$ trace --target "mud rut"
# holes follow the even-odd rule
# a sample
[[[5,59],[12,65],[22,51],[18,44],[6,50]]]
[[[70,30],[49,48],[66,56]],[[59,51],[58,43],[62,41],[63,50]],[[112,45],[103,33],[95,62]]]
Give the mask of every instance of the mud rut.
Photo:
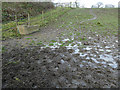
[[[54,39],[54,35],[61,33],[50,25],[49,28],[44,28],[41,32],[45,30],[47,30],[41,34],[39,32],[35,33],[31,36],[27,36],[21,39],[16,39],[3,42],[3,45],[6,47],[7,51],[3,53],[3,88],[12,87],[19,87],[17,88],[24,87],[34,88],[45,87],[55,87],[59,88],[59,87],[86,88],[84,87],[91,88],[99,88],[97,87],[103,88],[118,87],[118,72],[117,68],[118,56],[118,44],[117,37],[113,36],[109,36],[105,37],[102,35],[97,34],[96,32],[92,32],[91,30],[83,31],[79,30],[79,31],[84,33],[84,35],[81,33],[81,37],[87,36],[88,40],[86,41],[77,41],[77,37],[75,32],[71,38],[66,37],[61,37],[61,41],[64,43],[71,41],[69,40],[74,40],[70,44],[64,47],[59,46],[62,45],[58,39],[58,42],[54,42],[54,46],[49,46],[47,43],[46,46],[41,45],[39,46],[26,46],[26,41],[27,43],[26,38],[33,37],[32,40],[39,41],[40,41],[40,37],[44,36],[49,38],[49,35],[51,35],[50,39]],[[87,21],[96,19],[98,17],[93,13],[91,9],[90,12],[94,17],[90,19],[80,22],[80,24]],[[47,38],[43,38],[41,39],[45,39]]]

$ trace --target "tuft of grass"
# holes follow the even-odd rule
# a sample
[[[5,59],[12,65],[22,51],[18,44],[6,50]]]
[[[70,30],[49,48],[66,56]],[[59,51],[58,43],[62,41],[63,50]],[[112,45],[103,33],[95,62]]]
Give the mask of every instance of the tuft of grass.
[[[25,39],[30,40],[32,38],[27,38]]]
[[[32,45],[34,43],[29,43],[29,45]]]
[[[61,45],[60,46],[60,47],[64,47],[66,45],[63,44]]]
[[[2,46],[2,52],[3,54],[6,50],[5,46]]]
[[[5,65],[13,64],[17,64],[21,61],[17,60],[19,61],[13,61],[9,62],[6,64]]]
[[[82,37],[77,38],[81,41],[86,41],[88,39],[84,37]]]
[[[65,42],[61,41],[59,42],[62,44]]]
[[[54,43],[58,41],[52,40],[50,41]]]
[[[20,81],[20,79],[16,77],[14,77],[16,81]]]
[[[72,43],[71,46],[74,46],[75,44],[76,43]]]
[[[40,42],[38,43],[36,44],[38,45],[42,45],[44,43]]]
[[[80,32],[77,32],[76,35],[79,36],[80,36]]]
[[[71,43],[75,40],[69,40],[71,41],[67,41],[70,43]]]
[[[71,36],[74,34],[70,33],[68,34]]]
[[[51,43],[50,42],[49,46],[53,46],[55,44]]]

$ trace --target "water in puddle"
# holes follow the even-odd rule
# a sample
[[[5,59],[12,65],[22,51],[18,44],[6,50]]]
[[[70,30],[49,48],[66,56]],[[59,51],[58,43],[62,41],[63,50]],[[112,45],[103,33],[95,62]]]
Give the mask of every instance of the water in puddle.
[[[106,62],[102,61],[101,64],[106,64]]]
[[[73,45],[72,47],[72,44],[68,44],[70,45],[66,46],[67,49],[72,49]]]
[[[106,50],[107,52],[111,52],[111,50]]]
[[[77,44],[82,45],[82,43],[80,42],[76,42]]]
[[[99,49],[99,51],[103,52],[105,50],[103,49]]]
[[[97,61],[98,60],[94,58],[90,58],[96,63],[101,63]]]
[[[89,46],[88,46],[84,49],[89,50],[93,49]]]
[[[61,40],[64,42],[69,41],[71,40],[67,38],[68,39]]]
[[[114,61],[113,56],[112,55],[104,54],[103,55],[99,55],[100,57],[100,59],[107,61],[115,62]]]
[[[74,53],[72,54],[76,54],[79,53],[79,49],[75,49]]]
[[[86,59],[90,59],[90,57],[86,57]]]
[[[62,65],[64,63],[66,62],[63,60],[61,60]]]
[[[117,64],[113,58],[113,56],[112,55],[104,54],[105,55],[100,55],[100,59],[105,60],[107,62],[112,62],[107,65],[109,65],[113,68],[117,68]]]
[[[90,53],[90,58],[87,53],[80,52],[79,47],[78,43],[79,44],[82,45],[82,43],[80,42],[76,42],[78,41],[74,42],[76,41],[73,42],[71,43],[67,46],[64,46],[68,49],[72,49],[75,51],[71,54],[80,54],[80,57],[87,57],[85,58],[89,60],[90,59],[91,59],[96,63],[104,64],[104,66],[108,64],[109,65],[113,68],[116,68],[117,66],[117,64],[114,60],[112,55],[106,54],[101,54],[98,52],[103,52],[104,50],[101,46],[100,44],[96,44],[93,46],[91,47],[91,46],[87,46],[87,47],[83,49],[89,51],[90,51],[89,55]],[[57,42],[56,42],[52,44],[55,44],[52,46],[46,45],[46,47],[49,47],[53,49],[58,48],[61,46],[59,45],[63,45]],[[110,52],[111,52],[110,47],[109,46],[105,46],[105,49],[108,49],[105,51]],[[91,53],[91,52],[92,47],[95,47],[94,48],[94,49],[96,53],[94,54],[95,53]],[[69,41],[71,40],[67,38],[68,39],[61,40],[64,42]],[[85,60],[86,61],[81,61],[84,63],[89,63],[89,62]],[[61,63],[64,63],[64,60],[61,60]],[[76,43],[75,45],[72,45],[72,43]],[[105,60],[103,61],[97,61],[99,60]],[[83,67],[83,65],[80,65],[80,67]],[[74,58],[75,63],[76,61],[76,59]],[[99,58],[95,57],[98,56],[99,56]],[[112,63],[107,63],[107,62],[111,62]],[[74,41],[74,37],[72,37],[73,39]]]
[[[85,65],[81,64],[78,66],[82,67]]]
[[[105,46],[106,50],[107,49],[111,48],[109,46]]]
[[[87,56],[87,54],[80,53],[80,56],[83,57]]]
[[[117,68],[118,66],[118,64],[117,63],[111,64],[113,63],[108,64],[113,68]]]

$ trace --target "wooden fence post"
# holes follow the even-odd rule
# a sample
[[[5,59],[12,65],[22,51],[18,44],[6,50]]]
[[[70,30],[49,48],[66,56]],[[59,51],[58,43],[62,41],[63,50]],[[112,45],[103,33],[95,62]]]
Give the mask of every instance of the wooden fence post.
[[[52,10],[51,12],[51,22],[52,20]]]
[[[18,25],[17,20],[17,16],[15,14],[15,18],[16,28],[16,32],[15,30],[16,34],[17,36],[17,27]]]
[[[30,25],[30,16],[28,12],[28,28]]]
[[[44,14],[43,16],[44,12],[42,10],[42,20],[44,23]]]
[[[17,16],[15,14],[15,18],[16,26],[17,28]]]

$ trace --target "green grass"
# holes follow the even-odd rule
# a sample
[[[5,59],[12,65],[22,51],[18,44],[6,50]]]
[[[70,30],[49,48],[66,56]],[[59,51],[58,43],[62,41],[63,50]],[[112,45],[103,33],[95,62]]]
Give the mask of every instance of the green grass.
[[[70,38],[70,37],[74,35],[75,40],[82,41],[86,41],[88,40],[87,37],[83,37],[85,34],[85,30],[86,32],[93,31],[91,32],[96,32],[96,34],[100,34],[104,36],[105,38],[108,35],[117,35],[118,31],[118,9],[116,8],[110,8],[93,9],[93,13],[95,13],[97,17],[97,19],[96,20],[86,21],[81,24],[79,23],[82,21],[93,18],[93,16],[89,14],[89,9],[81,9],[77,8],[79,9],[74,9],[69,12],[69,13],[64,16],[66,17],[62,17],[61,20],[63,22],[65,22],[59,26],[59,29],[64,29],[64,32],[60,35],[65,37],[65,35]],[[82,31],[80,33],[79,29],[80,30]],[[77,30],[79,31],[75,31],[76,30]],[[63,44],[66,45],[68,44]]]
[[[58,41],[52,40],[50,41],[54,43]]]
[[[88,21],[89,22],[85,22],[81,25],[84,27],[84,25],[86,29],[90,29],[91,31],[99,33],[99,34],[108,35],[110,34],[115,35],[118,33],[118,12],[117,8],[111,8],[113,9],[108,8],[104,8],[102,9],[93,9],[93,14],[94,12],[97,16],[97,19],[96,20]]]
[[[49,46],[53,46],[55,44],[51,43],[50,42]]]
[[[65,47],[65,45],[63,44],[61,45],[59,46],[61,47]]]
[[[40,42],[38,43],[36,44],[38,45],[42,45],[44,43]]]
[[[79,37],[78,40],[82,41],[86,41],[88,39],[84,37],[83,38]]]
[[[25,39],[30,40],[32,38],[27,38]]]
[[[6,47],[4,46],[2,46],[2,52],[3,54],[6,50]]]
[[[28,44],[31,45],[35,45],[35,41],[34,40],[30,40],[32,41]]]
[[[87,37],[83,37],[85,30],[88,31],[96,32],[97,34],[101,34],[105,36],[108,35],[117,35],[118,31],[118,12],[117,8],[113,9],[106,9],[102,8],[98,9],[93,9],[93,14],[94,12],[97,16],[97,20],[87,21],[81,24],[79,23],[82,21],[93,18],[93,16],[89,13],[89,9],[81,8],[74,9],[66,8],[56,8],[58,9],[51,10],[45,13],[44,14],[44,18],[46,18],[43,22],[42,17],[42,15],[37,15],[39,16],[33,17],[31,19],[31,25],[40,25],[41,27],[46,25],[50,23],[50,22],[53,23],[55,22],[56,28],[60,30],[62,29],[65,31],[61,31],[60,38],[64,37],[68,37],[69,38],[74,35],[75,38],[79,41],[86,41],[87,39]],[[2,33],[4,38],[17,37],[21,35],[16,35],[15,30],[10,30]],[[15,24],[16,23],[12,22],[5,25],[3,25],[3,30],[4,30],[10,27],[15,26]],[[72,43],[72,41],[64,43],[61,41],[59,42],[63,45],[60,46],[69,45],[67,44]],[[51,40],[50,42],[50,46],[53,46],[53,43],[57,41],[54,40]],[[21,24],[23,23],[22,21],[18,23],[20,24],[21,22]],[[29,43],[32,45],[33,43],[34,42]],[[38,43],[39,46],[42,43]],[[57,24],[56,22],[61,22]],[[27,22],[25,19],[24,22]],[[52,12],[52,16],[51,18],[51,14]],[[71,10],[68,12],[66,11]],[[78,31],[74,31],[77,30],[79,30]],[[78,32],[80,31],[81,29],[81,32]],[[28,38],[27,40],[29,40]],[[61,18],[58,18],[59,17]]]
[[[75,29],[78,30],[80,29],[80,23],[81,21],[89,19],[93,17],[89,12],[89,9],[81,8],[83,9],[80,8],[76,8],[78,9],[73,9],[64,15],[64,17],[61,17],[60,23],[61,22],[65,22],[63,24],[56,26],[60,29],[62,29],[62,28],[67,30],[61,34],[63,35],[65,32],[67,36],[72,36]],[[80,33],[77,33],[77,35],[80,35]]]
[[[17,64],[21,61],[17,60],[19,61],[13,61],[9,62],[6,64],[5,65],[13,64]]]

